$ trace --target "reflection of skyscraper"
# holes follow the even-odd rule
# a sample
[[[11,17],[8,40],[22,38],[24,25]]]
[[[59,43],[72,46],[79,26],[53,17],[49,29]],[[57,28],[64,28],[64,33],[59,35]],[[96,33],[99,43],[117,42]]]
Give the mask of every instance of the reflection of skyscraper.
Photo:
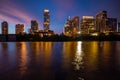
[[[50,22],[50,17],[49,10],[45,9],[44,12],[44,30],[49,30]]]
[[[8,34],[8,24],[5,20],[3,23],[2,21],[2,34]]]
[[[38,22],[36,20],[32,20],[31,23],[31,29],[33,33],[36,32],[38,32]]]
[[[20,34],[24,33],[24,24],[16,24],[16,34]]]

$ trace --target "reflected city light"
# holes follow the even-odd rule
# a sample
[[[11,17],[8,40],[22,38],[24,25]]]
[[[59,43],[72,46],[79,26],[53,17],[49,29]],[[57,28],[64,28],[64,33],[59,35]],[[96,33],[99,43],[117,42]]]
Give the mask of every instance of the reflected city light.
[[[21,59],[20,57],[20,62],[19,66],[20,68],[20,72],[21,76],[25,74],[27,69],[27,54],[26,43],[25,42],[21,42],[21,51],[20,55]]]
[[[87,58],[88,61],[87,61],[87,64],[86,65],[87,65],[90,71],[94,71],[94,70],[97,70],[97,68],[96,68],[97,66],[96,66],[97,65],[97,61],[98,61],[98,54],[99,54],[99,45],[100,45],[99,42],[93,41],[92,43],[91,42],[88,42],[87,47],[85,48],[87,50],[87,56],[89,56]],[[88,46],[89,45],[89,46]],[[96,65],[95,65],[96,64]]]
[[[52,43],[50,42],[48,42],[44,44],[45,46],[45,50],[47,54],[51,53],[52,47]]]
[[[83,59],[83,55],[82,52],[83,54],[82,49],[82,42],[78,42],[77,44],[77,48],[75,56],[73,63],[75,66],[75,70],[79,70],[83,67],[81,65],[83,64],[82,59]]]
[[[63,66],[66,70],[67,69],[69,68],[71,64],[69,64],[69,61],[71,61],[71,56],[73,59],[74,55],[73,53],[76,53],[77,43],[78,42],[63,42],[63,50],[62,48],[63,52],[62,51],[63,55],[63,60],[62,58],[63,62]],[[66,63],[67,61],[67,65]],[[73,48],[73,46],[74,46],[74,47]]]
[[[25,79],[38,80],[64,80],[102,80],[105,76],[105,79],[103,80],[115,80],[120,78],[119,76],[120,72],[120,42],[118,41],[74,41],[70,42],[7,42],[5,43],[1,42],[0,45],[0,74],[2,74],[0,77],[1,78],[2,76],[2,80],[8,80],[8,78],[11,80],[27,80]]]
[[[80,55],[81,55],[82,51],[82,45],[81,47],[82,43],[83,42],[78,42],[77,45],[77,54]]]
[[[43,50],[40,50],[44,53],[40,53],[43,55],[41,55],[44,61],[44,65],[42,65],[43,67],[46,66],[51,66],[52,60],[52,53],[53,43],[51,42],[41,42],[41,46],[43,47]],[[45,72],[42,74],[46,74],[46,70]]]
[[[39,56],[40,49],[39,46],[39,42],[35,42],[34,45],[35,49],[34,47],[35,51],[36,58],[38,56]]]
[[[47,42],[45,43],[44,44],[44,52],[45,52],[44,56],[46,63],[49,63],[47,65],[51,64],[51,59],[52,53],[52,49],[53,45],[52,47],[52,42]]]

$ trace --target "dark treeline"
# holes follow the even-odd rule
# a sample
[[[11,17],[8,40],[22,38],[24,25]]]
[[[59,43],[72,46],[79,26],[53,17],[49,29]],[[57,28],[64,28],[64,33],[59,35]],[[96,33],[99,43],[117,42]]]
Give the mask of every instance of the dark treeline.
[[[84,35],[86,34],[83,35],[76,35],[76,37],[70,37],[66,36],[63,34],[59,35],[45,36],[41,37],[37,34],[32,35],[34,34],[17,34],[19,35],[14,34],[13,36],[16,36],[12,38],[16,38],[14,39],[10,38],[9,40],[9,35],[2,35],[2,38],[0,35],[0,42],[10,42],[8,41],[18,42],[27,41],[25,42],[33,41],[31,42],[38,41],[57,41],[55,42],[62,41],[120,41],[120,35],[118,35],[111,33],[108,35],[103,34],[105,33],[100,33],[100,34],[96,36],[92,36],[89,34]]]
[[[70,37],[63,35],[64,34],[59,35],[45,36],[41,37],[38,35],[37,34],[33,35],[29,34],[21,35],[17,35],[16,40],[17,41],[120,41],[120,35],[116,35],[112,33],[108,34],[110,35],[104,35],[106,34],[102,33],[97,36],[92,36],[88,34],[84,35],[79,35],[75,37]]]

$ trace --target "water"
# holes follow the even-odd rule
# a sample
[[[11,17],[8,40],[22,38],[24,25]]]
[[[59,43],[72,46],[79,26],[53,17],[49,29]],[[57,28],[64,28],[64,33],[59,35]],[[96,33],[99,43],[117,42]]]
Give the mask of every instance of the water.
[[[104,42],[100,42],[94,41],[84,42],[78,41],[80,42],[4,42],[0,43],[0,80],[120,80],[120,42],[115,41],[113,42],[108,42],[110,41]]]

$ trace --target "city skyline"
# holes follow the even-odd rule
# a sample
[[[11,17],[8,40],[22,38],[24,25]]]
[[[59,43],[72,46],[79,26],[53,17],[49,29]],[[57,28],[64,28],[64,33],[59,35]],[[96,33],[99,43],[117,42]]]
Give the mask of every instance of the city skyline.
[[[96,16],[96,14],[100,11],[104,10],[108,11],[109,14],[107,15],[110,17],[117,18],[119,22],[120,21],[119,14],[120,14],[119,7],[119,3],[120,1],[113,1],[111,0],[107,1],[100,0],[102,1],[91,0],[93,1],[81,0],[70,0],[72,1],[66,0],[61,0],[57,1],[53,0],[39,1],[37,0],[36,2],[32,0],[31,1],[27,0],[26,1],[20,0],[22,1],[14,0],[1,0],[0,7],[1,7],[0,14],[0,23],[4,22],[2,21],[7,21],[9,24],[9,33],[16,33],[14,32],[15,28],[14,29],[15,25],[20,23],[25,24],[25,32],[28,32],[29,27],[30,29],[31,23],[30,25],[31,20],[37,20],[39,24],[39,29],[43,29],[43,25],[44,19],[43,13],[44,9],[49,9],[50,11],[50,16],[51,16],[50,20],[51,24],[50,25],[50,29],[55,31],[56,33],[60,33],[62,32],[66,21],[69,15],[70,16],[73,18],[75,16],[79,16],[81,21],[83,15],[84,16]],[[1,34],[1,29],[0,32]],[[0,26],[1,28],[1,24]]]

